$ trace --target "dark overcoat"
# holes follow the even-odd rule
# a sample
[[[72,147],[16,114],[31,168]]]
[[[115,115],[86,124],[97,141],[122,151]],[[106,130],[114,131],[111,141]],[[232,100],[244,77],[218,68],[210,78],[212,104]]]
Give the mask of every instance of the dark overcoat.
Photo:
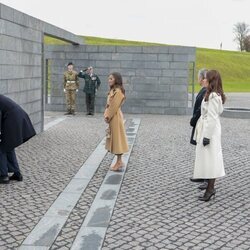
[[[2,151],[8,152],[12,150],[27,141],[32,137],[36,135],[36,133],[28,115],[21,107],[12,100],[6,96],[0,95],[0,100],[1,120],[0,118],[1,124],[0,126],[1,130],[1,138],[0,147]]]
[[[86,73],[80,72],[78,75],[78,77],[83,78],[85,81],[84,89],[83,90],[86,94],[90,94],[95,95],[96,91],[100,86],[101,82],[99,78],[96,74],[93,74],[91,77],[90,75]]]
[[[193,127],[192,129],[190,142],[191,144],[196,145],[196,141],[193,138],[195,130],[196,124],[201,115],[201,104],[206,92],[206,87],[203,87],[199,92],[196,97],[195,103],[193,111],[193,115],[190,121],[190,125]]]

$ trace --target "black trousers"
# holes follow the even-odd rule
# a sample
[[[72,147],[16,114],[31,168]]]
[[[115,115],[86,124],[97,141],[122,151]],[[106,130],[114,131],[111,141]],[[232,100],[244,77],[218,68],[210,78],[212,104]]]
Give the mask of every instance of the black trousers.
[[[6,177],[8,176],[8,172],[12,172],[16,174],[20,174],[20,171],[16,156],[14,149],[13,150],[9,152],[5,152],[0,149],[0,168],[1,176]]]
[[[191,144],[196,145],[197,145],[196,141],[193,139],[195,131],[195,125],[192,129],[190,141]]]
[[[86,93],[86,101],[87,113],[89,113],[94,114],[95,108],[95,94],[90,94]]]

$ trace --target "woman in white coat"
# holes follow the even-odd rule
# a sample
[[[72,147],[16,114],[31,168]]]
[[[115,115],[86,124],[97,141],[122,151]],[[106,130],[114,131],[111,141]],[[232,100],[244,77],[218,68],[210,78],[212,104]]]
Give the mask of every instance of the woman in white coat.
[[[206,190],[203,196],[199,197],[199,200],[204,201],[209,201],[211,197],[215,196],[216,191],[214,187],[216,177],[217,178],[225,176],[221,144],[221,131],[220,116],[223,111],[223,105],[225,101],[225,97],[222,86],[222,82],[221,77],[218,71],[214,70],[207,71],[206,77],[208,84],[207,90],[201,106],[201,115],[197,123],[194,136],[197,143],[196,150],[196,154],[194,172],[194,178],[204,179],[208,179],[208,185]]]

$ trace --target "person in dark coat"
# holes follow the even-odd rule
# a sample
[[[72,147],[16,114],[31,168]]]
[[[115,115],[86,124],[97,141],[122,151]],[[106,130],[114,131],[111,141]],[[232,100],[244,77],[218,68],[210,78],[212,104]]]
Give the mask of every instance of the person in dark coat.
[[[22,181],[23,178],[21,173],[19,167],[14,149],[27,141],[32,137],[36,135],[36,133],[28,115],[21,107],[12,100],[6,96],[0,95],[0,115],[1,113],[0,122],[0,127],[1,131],[0,138],[0,182],[5,184],[9,183],[9,180],[13,180]],[[12,172],[13,174],[10,178],[8,175],[8,172]]]
[[[201,115],[201,104],[206,92],[207,88],[207,82],[205,81],[206,73],[209,70],[204,69],[200,69],[198,73],[198,81],[201,87],[202,87],[198,94],[197,94],[193,111],[193,115],[190,121],[190,125],[193,127],[191,135],[190,143],[194,145],[196,145],[196,141],[193,138],[196,124]]]
[[[85,81],[85,85],[83,91],[85,92],[86,96],[86,101],[87,115],[94,115],[95,107],[95,97],[97,89],[100,87],[101,82],[99,78],[93,71],[93,67],[89,66],[91,67],[89,67],[83,71],[82,72],[82,69],[78,75],[79,78],[83,78]]]
[[[193,115],[190,121],[190,125],[194,128],[192,128],[190,143],[194,145],[196,145],[196,142],[193,137],[194,137],[194,135],[196,124],[199,119],[201,115],[201,104],[204,97],[206,93],[208,84],[206,80],[206,74],[208,70],[206,69],[200,69],[198,73],[198,81],[201,87],[202,87],[198,94],[197,94],[193,111]],[[199,186],[199,189],[206,189],[207,184],[206,180],[202,179],[196,179],[190,178],[191,181],[196,182],[205,182]]]

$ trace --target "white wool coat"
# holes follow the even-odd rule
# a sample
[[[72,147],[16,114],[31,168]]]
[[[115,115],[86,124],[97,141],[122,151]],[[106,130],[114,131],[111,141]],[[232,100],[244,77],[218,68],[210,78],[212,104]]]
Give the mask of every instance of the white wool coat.
[[[222,177],[225,175],[223,159],[221,143],[221,129],[220,116],[223,111],[223,107],[222,100],[221,96],[212,91],[207,102],[203,99],[201,106],[201,115],[197,123],[195,131],[194,138],[197,142],[196,149],[196,155],[195,160],[194,173],[193,177],[196,178],[210,179]],[[210,139],[210,144],[204,147],[203,144],[203,137]]]

